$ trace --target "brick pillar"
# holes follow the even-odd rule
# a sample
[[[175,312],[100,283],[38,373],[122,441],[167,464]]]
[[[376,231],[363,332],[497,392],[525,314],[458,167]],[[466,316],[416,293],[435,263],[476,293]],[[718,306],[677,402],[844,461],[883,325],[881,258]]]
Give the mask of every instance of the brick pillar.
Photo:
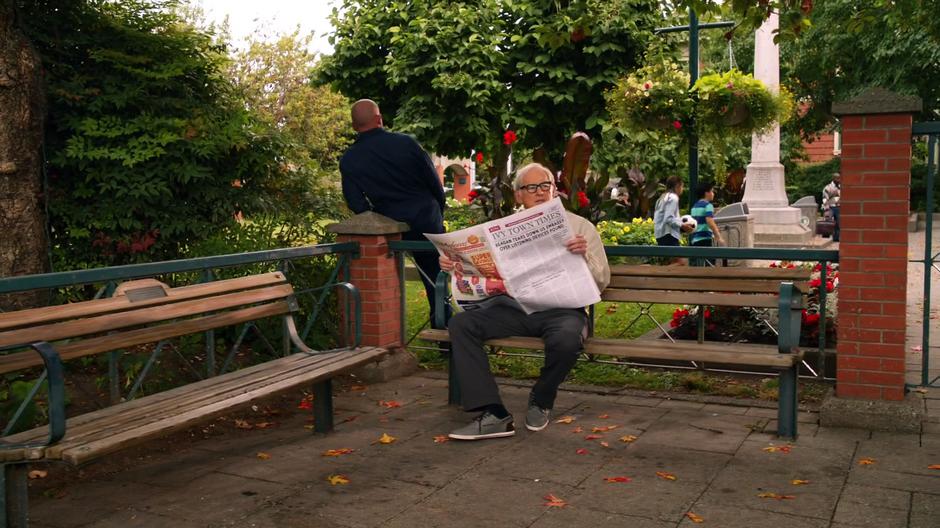
[[[350,276],[343,279],[358,287],[361,297],[362,331],[362,345],[389,348],[398,348],[402,346],[401,323],[401,296],[396,259],[389,253],[388,242],[401,239],[401,233],[408,230],[407,224],[395,221],[373,212],[366,212],[328,227],[329,231],[337,234],[337,242],[358,242],[360,246],[359,258],[353,259],[350,266]]]
[[[921,111],[922,105],[917,97],[903,97],[881,89],[873,89],[850,101],[833,105],[833,113],[841,117],[842,127],[840,273],[839,277],[837,371],[836,395],[840,397],[873,400],[903,400],[905,392],[905,347],[908,240],[907,225],[909,206],[912,114]]]

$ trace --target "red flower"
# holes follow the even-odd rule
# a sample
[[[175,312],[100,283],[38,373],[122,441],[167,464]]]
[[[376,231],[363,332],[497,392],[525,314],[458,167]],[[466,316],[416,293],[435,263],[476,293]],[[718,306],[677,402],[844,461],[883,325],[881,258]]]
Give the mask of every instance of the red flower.
[[[680,130],[682,127],[682,125],[680,121],[679,120],[675,120],[672,124],[673,126],[676,130]]]
[[[834,289],[834,282],[830,280],[826,282],[826,286],[827,292],[832,292]]]
[[[474,200],[479,197],[479,192],[475,190],[473,190],[469,192],[467,196],[468,202],[472,202]]]
[[[579,207],[586,207],[590,205],[590,201],[584,191],[579,191],[577,194],[578,204],[579,202]]]
[[[773,262],[772,262],[769,267],[774,268],[778,267],[777,266],[777,264]]]
[[[818,288],[821,284],[821,280],[818,278],[814,279],[812,279],[809,284],[811,288]]]
[[[477,163],[482,164],[484,160],[484,154],[481,152],[477,152],[475,158]]]
[[[503,138],[504,144],[508,145],[512,145],[513,143],[517,141],[517,135],[513,130],[508,130],[504,133]]]
[[[711,314],[709,310],[707,309],[705,309],[704,314],[704,318],[710,318],[711,316]]]

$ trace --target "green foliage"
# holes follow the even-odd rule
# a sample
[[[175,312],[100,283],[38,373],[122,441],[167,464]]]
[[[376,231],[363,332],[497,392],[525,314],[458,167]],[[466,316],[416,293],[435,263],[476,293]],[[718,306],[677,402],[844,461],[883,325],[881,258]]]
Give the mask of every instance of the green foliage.
[[[631,222],[613,221],[601,221],[596,226],[602,240],[605,245],[655,245],[654,226],[653,220],[650,218],[643,219],[639,218],[634,218]]]
[[[696,125],[701,135],[727,136],[729,134],[741,134],[749,136],[753,133],[761,133],[769,129],[775,124],[786,122],[793,110],[792,96],[783,88],[779,94],[774,94],[759,80],[736,69],[732,69],[726,72],[706,75],[697,80],[693,88],[696,98],[695,109]]]
[[[468,204],[449,198],[447,201],[447,207],[444,213],[444,224],[446,232],[452,232],[485,222],[487,218],[482,207],[478,205],[476,200],[472,203]]]
[[[797,165],[786,172],[786,190],[790,204],[805,196],[814,196],[818,205],[822,203],[822,190],[831,181],[831,177],[834,172],[839,172],[841,163],[840,158],[834,158],[828,162],[808,165]]]
[[[613,123],[631,132],[652,129],[662,129],[668,133],[677,134],[683,132],[683,127],[689,124],[694,106],[694,101],[689,91],[690,75],[674,62],[657,60],[620,79],[615,87],[606,93],[608,107]]]

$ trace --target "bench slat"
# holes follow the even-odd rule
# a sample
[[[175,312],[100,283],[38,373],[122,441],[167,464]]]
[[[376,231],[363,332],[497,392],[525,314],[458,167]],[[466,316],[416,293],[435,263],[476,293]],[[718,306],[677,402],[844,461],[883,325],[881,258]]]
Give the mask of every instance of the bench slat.
[[[291,313],[287,301],[279,301],[274,303],[266,304],[189,320],[96,337],[62,345],[55,347],[63,361],[104,352],[144,344],[157,342],[161,340],[274,316]],[[0,356],[0,374],[37,366],[42,366],[43,362],[38,354],[31,350]]]
[[[294,289],[288,284],[284,284],[201,299],[189,300],[166,306],[158,306],[98,316],[93,318],[74,320],[0,333],[0,347],[19,345],[40,341],[54,341],[115,330],[140,325],[170,320],[194,314],[227,309],[243,305],[282,299],[292,295]]]
[[[611,265],[611,276],[644,276],[664,278],[705,278],[758,279],[762,278],[779,281],[787,280],[802,281],[809,281],[812,271],[801,268],[788,269],[784,268],[716,267],[674,266],[632,265]]]
[[[207,406],[174,416],[173,418],[131,429],[90,442],[60,450],[54,449],[66,446],[53,446],[53,457],[61,457],[64,461],[77,465],[149,439],[184,429],[197,422],[223,414],[234,406],[248,403],[253,400],[287,390],[302,384],[313,383],[331,377],[337,373],[377,359],[386,354],[385,349],[364,349],[356,354],[347,354],[340,363],[324,368],[313,368],[292,378],[275,384],[265,385]]]
[[[762,294],[746,294],[672,291],[668,290],[621,290],[608,288],[603,291],[601,296],[603,301],[630,302],[641,302],[663,304],[678,304],[770,308],[778,308],[778,295]]]
[[[612,276],[608,288],[621,289],[662,290],[664,280],[668,280],[668,285],[671,290],[678,290],[708,292],[772,293],[779,293],[780,280],[764,279],[739,279],[673,278],[667,279],[660,277],[621,276]],[[800,291],[805,292],[808,288],[808,282],[794,283]]]
[[[776,345],[762,345],[731,343],[699,343],[684,341],[674,343],[668,340],[624,340],[600,338],[588,338],[585,342],[584,353],[639,359],[705,361],[732,364],[740,364],[778,368],[787,368],[792,366],[803,356],[799,353],[789,354],[779,354]],[[511,347],[535,350],[543,350],[544,346],[542,339],[533,337],[509,337],[489,340],[484,343],[491,346]],[[420,332],[419,338],[435,341],[450,342],[450,337],[446,330],[433,329]]]
[[[137,309],[142,307],[161,305],[230,292],[287,283],[282,272],[268,273],[174,288],[169,289],[166,297],[131,302],[124,295],[120,296],[55,306],[51,306],[5,313],[0,313],[0,331],[5,331],[24,326],[35,326],[52,322],[108,314],[132,308]]]

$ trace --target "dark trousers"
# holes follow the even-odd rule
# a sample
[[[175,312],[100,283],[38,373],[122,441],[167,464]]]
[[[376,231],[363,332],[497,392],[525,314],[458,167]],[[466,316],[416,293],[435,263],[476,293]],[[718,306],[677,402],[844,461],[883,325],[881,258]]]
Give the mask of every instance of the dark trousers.
[[[416,265],[420,271],[420,277],[426,292],[427,300],[429,304],[430,321],[433,323],[435,315],[435,282],[440,271],[439,258],[437,251],[417,252],[412,253]],[[426,241],[427,239],[421,233],[407,232],[402,235],[402,240],[411,240]]]
[[[507,306],[494,306],[486,308],[458,313],[452,317],[448,326],[452,342],[453,360],[462,398],[461,405],[466,410],[474,410],[488,405],[502,404],[495,378],[491,372],[487,355],[483,345],[484,340],[513,336],[541,337],[545,342],[545,361],[539,377],[532,390],[532,397],[537,405],[548,410],[553,407],[558,388],[570,371],[583,348],[583,341],[587,326],[587,315],[583,309],[553,309],[526,315],[523,311]]]
[[[714,265],[714,260],[706,258],[691,258],[690,261],[690,266],[697,266],[701,267]],[[702,239],[692,242],[691,246],[698,247],[713,247],[713,240],[710,238],[707,239]]]
[[[833,241],[838,242],[840,239],[840,207],[836,206],[830,208],[831,213],[834,224],[834,228],[832,238]]]

